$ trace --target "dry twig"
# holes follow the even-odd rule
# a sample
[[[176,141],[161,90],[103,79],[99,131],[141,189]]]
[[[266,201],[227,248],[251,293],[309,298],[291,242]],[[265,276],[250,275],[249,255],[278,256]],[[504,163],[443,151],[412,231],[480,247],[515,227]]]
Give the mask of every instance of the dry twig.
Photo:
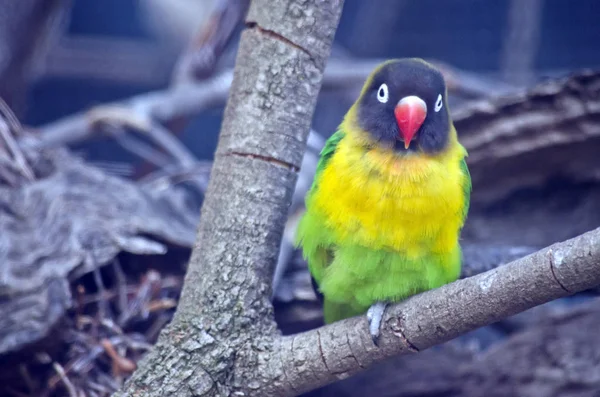
[[[22,128],[15,115],[4,101],[0,97],[0,138],[2,138],[0,142],[0,149],[5,148],[9,158],[14,163],[14,167],[25,179],[30,181],[34,180],[35,176],[15,138],[22,135]],[[11,164],[4,162],[7,160],[3,160],[2,163],[6,165]],[[2,152],[0,150],[0,156],[2,156]]]
[[[174,70],[174,81],[176,84],[191,80],[204,80],[214,73],[218,61],[220,57],[227,45],[231,40],[233,34],[245,15],[249,4],[249,0],[219,0],[216,8],[213,13],[205,23],[200,28],[178,61]]]

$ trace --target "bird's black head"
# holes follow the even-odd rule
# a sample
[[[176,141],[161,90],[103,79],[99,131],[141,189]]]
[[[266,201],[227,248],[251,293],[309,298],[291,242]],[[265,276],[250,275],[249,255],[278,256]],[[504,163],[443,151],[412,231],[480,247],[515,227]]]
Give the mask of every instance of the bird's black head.
[[[388,61],[378,67],[367,80],[360,97],[356,104],[356,120],[361,129],[369,133],[374,140],[384,145],[393,147],[398,151],[422,151],[428,153],[434,153],[443,150],[449,141],[450,119],[447,108],[446,87],[442,74],[434,67],[422,60],[414,58]]]

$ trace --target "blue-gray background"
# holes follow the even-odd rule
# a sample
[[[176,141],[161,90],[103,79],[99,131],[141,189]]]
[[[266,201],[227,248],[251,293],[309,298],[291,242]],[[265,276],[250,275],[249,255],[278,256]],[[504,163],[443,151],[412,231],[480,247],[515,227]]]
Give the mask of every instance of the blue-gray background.
[[[336,37],[336,44],[345,49],[353,56],[382,58],[413,56],[438,59],[459,68],[488,75],[499,75],[507,31],[510,0],[346,0],[343,16]],[[534,62],[535,78],[541,78],[583,68],[600,66],[600,0],[534,0],[541,2],[540,32]],[[170,69],[176,58],[172,53],[159,51],[157,46],[157,51],[146,61],[148,69],[157,71],[152,77],[133,82],[114,81],[90,77],[76,78],[64,76],[43,78],[31,87],[25,118],[27,124],[39,125],[99,103],[115,100],[143,92],[168,87]],[[153,44],[157,39],[144,23],[141,3],[148,0],[75,0],[68,24],[68,35],[132,40]],[[184,136],[185,143],[202,159],[211,158],[215,147],[223,108],[207,110],[188,127]],[[334,123],[341,118],[349,103],[329,104],[320,102],[315,123],[328,130],[335,127]],[[128,160],[132,158],[114,144],[96,142],[88,155],[92,159]],[[319,123],[320,117],[328,120]],[[332,131],[320,131],[326,135]]]

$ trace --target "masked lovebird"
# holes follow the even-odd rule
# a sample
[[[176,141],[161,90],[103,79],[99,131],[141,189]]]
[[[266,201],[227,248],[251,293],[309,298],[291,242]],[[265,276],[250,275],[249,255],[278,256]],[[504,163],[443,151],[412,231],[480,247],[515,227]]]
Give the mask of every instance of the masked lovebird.
[[[433,66],[420,59],[398,59],[385,62],[377,67],[367,79],[358,99],[351,107],[337,131],[328,140],[323,148],[313,184],[306,198],[306,211],[297,228],[297,241],[309,266],[315,288],[322,299],[325,322],[329,323],[366,312],[373,341],[377,344],[381,321],[387,304],[456,280],[461,269],[461,251],[458,239],[470,205],[471,181],[465,159],[467,152],[459,142],[448,111],[447,92],[442,74]]]

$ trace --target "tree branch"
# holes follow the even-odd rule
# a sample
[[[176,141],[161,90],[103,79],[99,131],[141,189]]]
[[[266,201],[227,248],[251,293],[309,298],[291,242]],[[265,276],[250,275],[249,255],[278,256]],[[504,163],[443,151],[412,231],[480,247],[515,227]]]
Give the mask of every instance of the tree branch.
[[[496,202],[518,189],[540,187],[550,179],[565,178],[580,182],[599,181],[600,163],[596,160],[600,144],[600,71],[583,70],[565,77],[544,82],[528,90],[504,97],[479,100],[463,106],[451,114],[462,143],[470,153],[467,161],[470,166],[474,189],[471,201],[474,205]],[[513,178],[517,172],[520,178]]]
[[[236,29],[243,20],[249,5],[250,0],[219,0],[208,20],[200,26],[175,66],[173,76],[174,82],[178,83],[191,80],[202,80],[210,76],[214,72],[220,57],[231,40]]]
[[[600,283],[600,228],[569,240],[553,245],[509,264],[481,274],[449,284],[441,288],[417,295],[389,308],[383,321],[379,349],[372,344],[365,316],[356,317],[342,321],[311,331],[281,338],[275,349],[264,354],[264,367],[261,371],[273,374],[286,373],[284,384],[275,383],[261,392],[263,396],[292,396],[350,376],[373,364],[393,356],[417,352],[447,341],[476,328],[484,326],[546,302],[594,287]]]
[[[133,111],[135,116],[163,124],[167,122],[197,114],[203,109],[223,102],[227,96],[232,78],[232,71],[225,71],[211,79],[201,83],[177,86],[165,91],[159,91],[142,94],[125,101],[103,106],[113,108],[125,108]],[[57,146],[76,142],[85,139],[96,131],[92,128],[94,119],[89,115],[93,114],[93,110],[72,115],[41,127],[39,136],[33,140],[23,140],[22,144],[26,146],[44,147]]]
[[[152,352],[145,358],[120,395],[156,395],[199,396],[252,395],[270,379],[256,371],[260,351],[272,348],[277,333],[270,302],[270,282],[298,168],[300,164],[325,66],[342,8],[343,1],[282,1],[254,0],[247,15],[253,26],[243,31],[232,85],[205,200],[196,245],[189,264],[179,306],[172,322],[162,333]]]
[[[175,120],[194,116],[209,107],[222,104],[227,98],[232,80],[233,71],[225,70],[207,80],[199,81],[189,81],[185,84],[178,84],[166,90],[141,94],[123,101],[101,105],[104,108],[122,108],[129,112],[157,123],[166,124]],[[46,147],[75,143],[88,138],[96,133],[90,116],[96,110],[92,109],[54,121],[39,128],[40,133],[35,141],[27,139],[21,143],[27,146]],[[351,59],[332,59],[327,64],[322,84],[323,89],[336,90],[354,88],[358,90],[370,72],[383,60],[375,59],[360,60]],[[514,87],[467,72],[461,71],[446,64],[435,62],[443,71],[452,92],[469,97],[476,97],[505,94],[517,90]]]
[[[499,327],[480,331],[415,355],[398,356],[344,381],[335,383],[310,393],[310,397],[349,396],[407,397],[412,396],[446,397],[561,396],[567,395],[594,396],[600,386],[600,378],[596,377],[598,358],[600,354],[600,334],[589,331],[600,328],[600,299],[595,299],[575,304],[576,299],[569,299],[559,303],[543,305],[525,312],[521,316],[528,324],[506,334]]]

